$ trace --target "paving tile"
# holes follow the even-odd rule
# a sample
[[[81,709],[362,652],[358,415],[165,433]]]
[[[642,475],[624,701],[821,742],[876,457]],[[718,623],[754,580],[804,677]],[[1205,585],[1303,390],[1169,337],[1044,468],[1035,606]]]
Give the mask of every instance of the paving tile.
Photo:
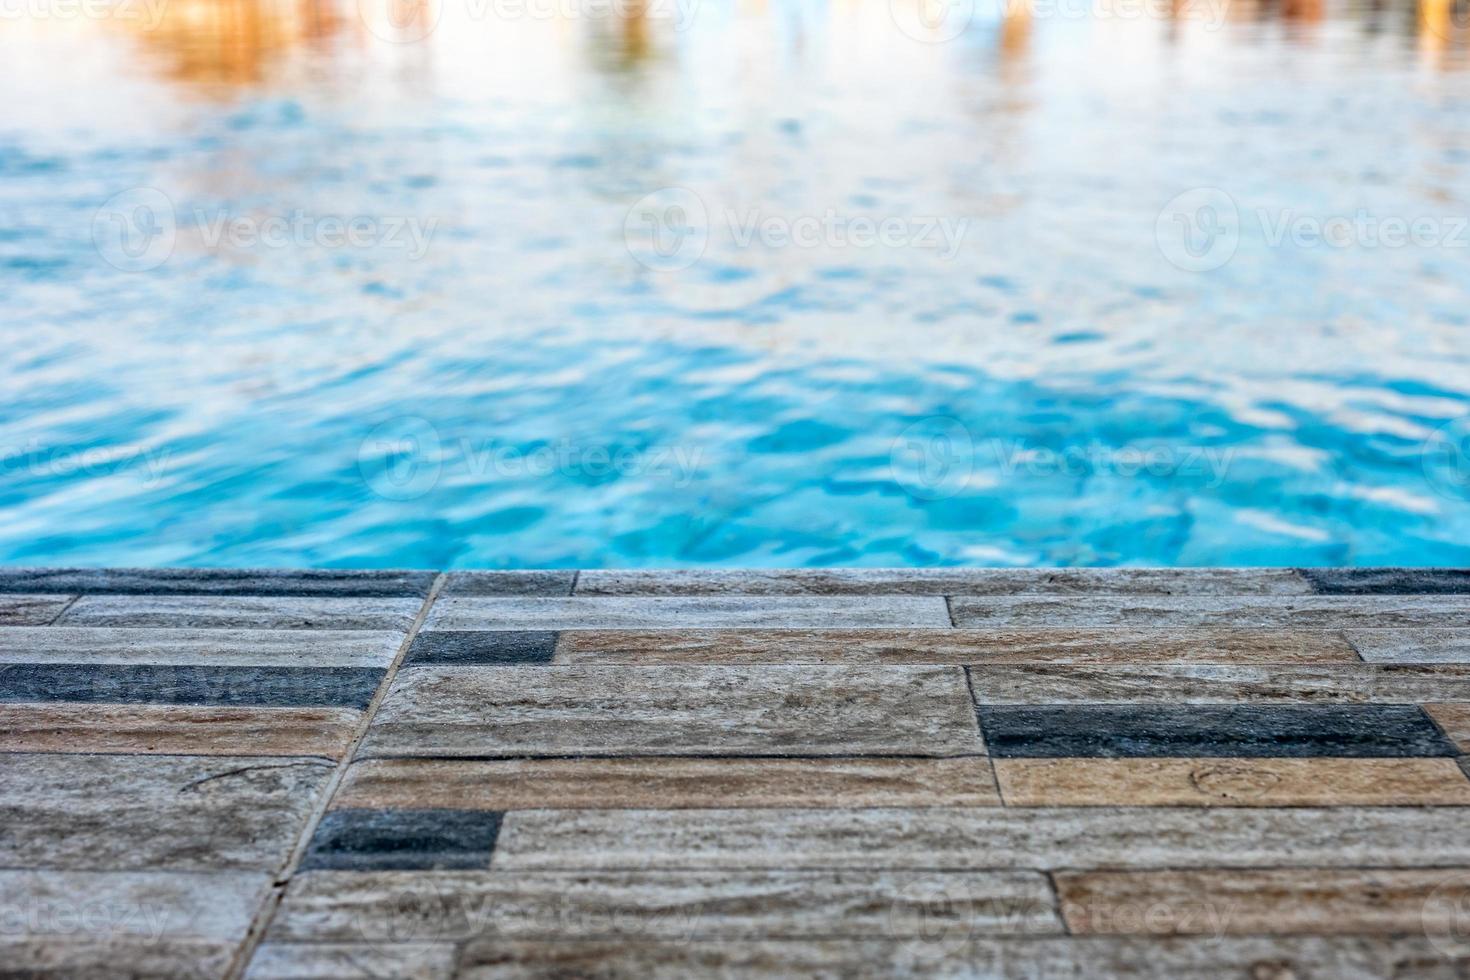
[[[389,666],[403,640],[403,633],[386,631],[217,630],[49,626],[0,628],[0,663],[141,664],[198,664],[241,666]]]
[[[352,871],[473,869],[488,867],[502,815],[494,811],[443,809],[338,809],[327,812],[317,827],[299,869],[304,870],[330,869]]]
[[[625,872],[476,872],[425,876],[393,872],[367,873],[327,872],[300,876],[289,888],[270,932],[271,941],[340,941],[402,933],[405,907],[415,916],[408,928],[418,938],[456,942],[483,936],[569,940],[618,936],[629,939],[668,939],[920,936],[936,927],[936,917],[948,928],[970,935],[1062,933],[1048,880],[1038,872],[924,872],[884,870],[880,871]]]
[[[64,980],[114,980],[121,977],[214,980],[226,976],[238,943],[206,940],[150,939],[127,938],[100,941],[28,939],[0,936],[0,961],[5,964],[5,976],[30,980],[55,977]]]
[[[546,631],[520,632],[498,631],[423,631],[416,636],[404,661],[404,665],[485,665],[546,664],[551,662],[557,642],[558,633]]]
[[[242,942],[255,912],[271,885],[270,875],[254,872],[109,872],[38,870],[0,870],[0,909],[4,909],[5,938],[58,944],[96,942],[127,938],[151,940],[190,939]]]
[[[1470,703],[1441,703],[1424,705],[1425,710],[1450,740],[1456,744],[1461,752],[1470,754]]]
[[[935,596],[812,597],[804,596],[743,597],[739,596],[691,597],[588,597],[578,598],[439,598],[431,612],[426,627],[437,630],[525,630],[778,627],[783,628],[841,627],[911,628],[918,627],[949,629],[951,624],[944,598]]]
[[[1117,759],[1012,759],[995,759],[994,766],[1006,804],[1017,806],[1326,806],[1470,805],[1470,781],[1451,759],[1327,759],[1323,758],[1209,759],[1139,758]]]
[[[941,930],[930,941],[907,939],[748,941],[545,941],[479,940],[466,947],[458,975],[466,980],[515,980],[551,977],[596,977],[600,980],[686,980],[691,977],[791,978],[874,980],[908,976],[956,980],[1100,980],[1123,978],[1130,980],[1326,980],[1464,980],[1470,957],[1445,955],[1426,937],[1275,937],[968,937]]]
[[[667,667],[652,671],[620,667],[485,667],[411,667],[400,670],[370,729],[362,754],[371,756],[616,755],[963,755],[983,752],[962,672],[954,667]]]
[[[1432,627],[1470,627],[1470,596],[1366,596],[1236,597],[1122,597],[1102,595],[1078,598],[956,596],[950,600],[955,625],[964,628],[1009,628],[1042,626],[1052,628],[1140,627],[1169,629],[1214,627],[1306,629]]]
[[[292,708],[167,705],[110,705],[51,703],[0,704],[0,752],[263,756],[305,756],[340,757],[355,734],[361,714],[358,710],[339,708]]]
[[[334,768],[320,759],[275,758],[21,754],[0,755],[0,867],[19,868],[138,870],[274,870],[283,863]]]
[[[1000,805],[988,759],[975,757],[944,759],[876,758],[852,759],[815,758],[711,759],[655,757],[626,759],[372,760],[353,764],[333,801],[333,806],[384,808],[420,806],[490,809],[656,807],[782,807],[985,806]]]
[[[1042,758],[1093,757],[1397,757],[1454,755],[1454,749],[1418,707],[1406,705],[1296,706],[1139,704],[1121,705],[979,706],[980,721],[992,756]]]
[[[1253,704],[1412,704],[1438,699],[1470,701],[1470,666],[1444,665],[1381,665],[1347,664],[1315,666],[1218,665],[1165,665],[1139,666],[1115,665],[978,665],[969,669],[977,700],[995,704],[1134,703],[1202,704],[1247,702]]]
[[[1361,662],[1357,654],[1341,633],[1335,631],[1102,629],[1034,630],[833,630],[578,630],[559,633],[554,662],[561,664],[627,664],[631,665],[796,663],[837,664],[961,664],[1017,662],[1054,663],[1147,663],[1170,662],[1231,663]]]
[[[72,597],[63,595],[0,595],[0,626],[44,626],[54,621],[63,611]]]
[[[1470,895],[1470,869],[1408,870],[1360,870],[1286,869],[1249,871],[1063,872],[1055,875],[1060,902],[1070,930],[1079,934],[1190,934],[1220,936],[1230,934],[1438,934],[1449,937],[1455,928],[1455,901]]]
[[[1345,631],[1345,637],[1365,661],[1379,663],[1459,663],[1470,664],[1470,630],[1450,629],[1425,630],[1419,629],[1362,629]]]
[[[458,949],[454,944],[366,942],[359,941],[344,943],[265,943],[256,949],[245,975],[246,980],[392,980],[448,980],[453,974]]]
[[[1307,594],[1313,589],[1292,569],[952,569],[672,570],[585,570],[577,580],[575,595],[939,595],[1077,594],[1278,595]]]
[[[1470,865],[1470,811],[1460,807],[1336,808],[1227,808],[1192,807],[1064,808],[981,807],[912,809],[525,810],[506,813],[492,862],[493,870],[636,870],[916,868],[961,870],[1322,866],[1326,867],[1425,867]]]
[[[578,572],[574,570],[534,570],[530,571],[465,571],[448,573],[440,597],[463,596],[521,596],[562,597],[571,595]]]
[[[197,628],[226,629],[233,628],[319,630],[408,630],[423,603],[416,598],[265,597],[165,596],[83,596],[67,610],[58,622],[61,626]]]
[[[1424,568],[1305,568],[1300,570],[1301,575],[1314,591],[1324,594],[1470,594],[1470,569]]]
[[[299,569],[117,569],[13,568],[0,570],[0,592],[25,593],[43,592],[94,595],[149,595],[425,597],[438,573],[432,571]]]
[[[45,702],[49,701],[112,704],[142,703],[191,705],[318,706],[366,709],[386,671],[369,667],[252,667],[133,664],[0,664],[0,703]]]

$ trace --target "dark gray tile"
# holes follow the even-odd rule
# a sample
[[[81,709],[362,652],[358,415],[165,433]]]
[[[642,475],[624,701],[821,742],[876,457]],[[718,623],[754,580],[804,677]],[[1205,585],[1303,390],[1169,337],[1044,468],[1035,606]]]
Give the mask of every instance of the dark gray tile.
[[[562,597],[571,595],[577,572],[573,570],[532,570],[528,571],[470,571],[449,573],[441,594],[445,596],[531,596]]]
[[[549,664],[554,655],[559,633],[552,631],[424,631],[416,637],[405,660],[405,665],[492,665]]]
[[[383,669],[367,667],[270,667],[151,664],[21,664],[0,664],[0,703],[67,702],[105,704],[139,703],[188,705],[316,706],[366,708],[384,675]]]
[[[487,870],[501,824],[501,812],[436,809],[404,810],[340,809],[328,812],[317,827],[301,866],[301,870]]]
[[[389,597],[421,597],[427,594],[437,574],[433,571],[296,569],[95,569],[23,568],[0,570],[0,592],[35,593],[182,595]]]
[[[1184,705],[1116,705],[979,706],[980,723],[991,755],[996,757],[1031,758],[1096,757],[1373,757],[1454,756],[1456,750],[1418,706],[1408,705],[1303,706]]]
[[[1470,569],[1426,568],[1305,568],[1299,570],[1317,593],[1326,594],[1470,594]]]

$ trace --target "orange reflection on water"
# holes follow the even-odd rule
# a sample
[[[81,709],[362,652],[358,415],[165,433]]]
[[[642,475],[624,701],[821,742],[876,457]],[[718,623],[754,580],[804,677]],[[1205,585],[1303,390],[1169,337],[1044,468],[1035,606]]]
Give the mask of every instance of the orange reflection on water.
[[[344,29],[344,21],[330,0],[168,0],[157,25],[133,31],[145,54],[165,75],[176,80],[208,86],[249,86],[265,81],[273,65],[298,48],[326,48],[326,42]]]

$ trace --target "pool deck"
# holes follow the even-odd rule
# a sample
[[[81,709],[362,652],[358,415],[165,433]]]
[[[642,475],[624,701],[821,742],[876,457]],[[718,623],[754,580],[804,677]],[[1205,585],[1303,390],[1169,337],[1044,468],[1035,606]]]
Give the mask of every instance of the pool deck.
[[[65,976],[448,977],[946,976],[1219,978],[1470,977],[1470,570],[1198,570],[524,572],[0,571],[0,972]]]

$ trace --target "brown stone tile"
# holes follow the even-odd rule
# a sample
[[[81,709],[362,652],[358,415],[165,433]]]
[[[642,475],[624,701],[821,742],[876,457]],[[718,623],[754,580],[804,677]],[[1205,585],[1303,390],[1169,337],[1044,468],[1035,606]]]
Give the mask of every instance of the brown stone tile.
[[[1470,595],[1232,596],[1094,596],[1066,598],[1041,596],[955,596],[949,601],[955,625],[962,628],[1087,627],[1132,627],[1186,629],[1213,627],[1291,629],[1402,628],[1470,628]]]
[[[1015,806],[1331,806],[1470,805],[1470,782],[1451,759],[1344,759],[1310,758],[1192,759],[1169,758],[999,759],[993,761],[1005,803]]]
[[[1451,741],[1455,743],[1461,752],[1470,754],[1470,701],[1457,703],[1433,703],[1424,705],[1425,710]]]
[[[985,704],[1165,703],[1170,704],[1410,704],[1436,700],[1470,700],[1470,665],[1212,665],[1208,664],[1131,666],[1125,665],[982,665],[969,668],[977,703]]]
[[[1457,905],[1470,893],[1470,869],[1434,870],[1285,869],[1247,871],[1057,872],[1054,876],[1064,916],[1071,931],[1081,934],[1229,935],[1266,934],[1440,934],[1450,937]]]
[[[554,663],[614,665],[807,663],[820,664],[940,664],[1014,663],[1103,664],[1154,663],[1273,663],[1360,662],[1351,645],[1336,631],[1257,630],[1059,629],[1033,628],[1014,630],[833,630],[579,630],[562,632],[557,640]]]
[[[0,594],[0,626],[44,626],[55,620],[63,611],[72,597],[63,595],[48,595]]]
[[[336,943],[264,943],[256,949],[245,974],[246,980],[430,980],[447,980],[453,975],[457,947],[450,943],[409,942],[385,937],[385,941],[369,942],[353,937],[359,941]]]
[[[353,764],[332,803],[335,808],[473,808],[499,810],[538,808],[646,808],[995,806],[1000,804],[987,758],[915,759],[898,758],[702,759],[657,757],[616,759],[451,760],[372,760]]]
[[[25,703],[0,705],[0,752],[266,756],[321,756],[335,759],[344,751],[354,734],[362,714],[352,709],[123,704]]]

